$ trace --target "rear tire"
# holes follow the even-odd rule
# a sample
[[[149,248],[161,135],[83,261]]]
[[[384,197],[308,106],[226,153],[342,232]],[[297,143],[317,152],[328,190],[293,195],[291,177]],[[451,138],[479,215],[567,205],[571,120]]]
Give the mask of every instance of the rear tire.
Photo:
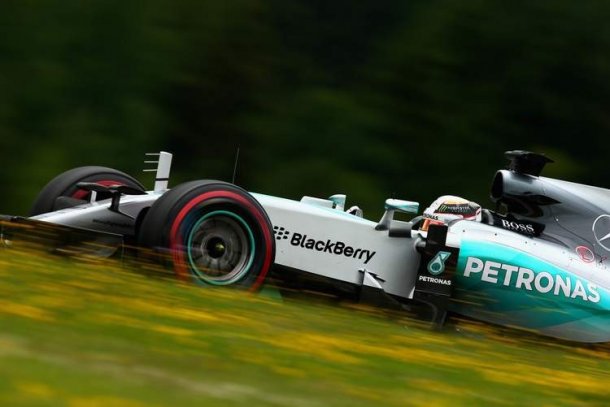
[[[86,166],[72,169],[59,175],[49,182],[40,192],[35,200],[29,213],[29,217],[53,211],[59,209],[58,202],[58,197],[64,197],[70,199],[72,204],[65,205],[65,201],[63,207],[70,206],[74,206],[88,201],[90,197],[90,192],[79,189],[76,185],[80,182],[94,182],[104,186],[119,185],[129,186],[144,191],[143,185],[134,178],[120,171],[111,168],[95,166]],[[99,192],[97,200],[107,199],[111,197]]]
[[[263,207],[246,191],[232,184],[219,181],[192,181],[180,185],[168,191],[155,202],[143,220],[138,237],[139,245],[166,254],[161,259],[171,267],[178,278],[210,286],[235,286],[256,290],[261,286],[274,261],[275,251],[275,242],[270,221]]]

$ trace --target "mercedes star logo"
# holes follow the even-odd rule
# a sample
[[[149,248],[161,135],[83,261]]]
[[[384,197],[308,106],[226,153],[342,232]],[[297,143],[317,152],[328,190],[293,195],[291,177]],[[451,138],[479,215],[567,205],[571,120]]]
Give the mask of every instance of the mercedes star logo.
[[[593,233],[596,240],[598,244],[608,251],[610,251],[610,215],[605,214],[600,216],[594,221],[593,226]]]

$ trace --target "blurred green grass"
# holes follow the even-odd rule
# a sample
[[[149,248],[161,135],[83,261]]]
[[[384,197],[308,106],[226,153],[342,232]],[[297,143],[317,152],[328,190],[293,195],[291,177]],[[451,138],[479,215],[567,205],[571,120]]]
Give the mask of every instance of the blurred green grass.
[[[577,405],[606,404],[610,392],[608,388],[610,354],[605,347],[570,346],[533,336],[520,336],[464,320],[440,333],[421,328],[413,321],[351,306],[334,307],[307,301],[284,301],[234,290],[204,289],[170,280],[147,277],[118,263],[96,263],[61,259],[27,251],[1,250],[0,255],[0,404],[15,406],[145,406],[182,405],[317,406],[487,405],[494,404]]]

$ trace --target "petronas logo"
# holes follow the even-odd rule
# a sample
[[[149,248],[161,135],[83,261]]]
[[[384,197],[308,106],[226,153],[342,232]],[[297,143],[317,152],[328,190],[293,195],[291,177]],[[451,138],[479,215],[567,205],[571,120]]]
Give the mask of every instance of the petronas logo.
[[[439,251],[436,255],[428,264],[427,269],[429,273],[436,276],[442,274],[445,270],[445,264],[446,260],[450,257],[451,253],[443,251]]]

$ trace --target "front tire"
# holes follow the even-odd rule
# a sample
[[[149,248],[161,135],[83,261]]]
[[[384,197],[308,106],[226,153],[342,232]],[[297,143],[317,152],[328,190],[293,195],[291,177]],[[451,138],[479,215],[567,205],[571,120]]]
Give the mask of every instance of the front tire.
[[[132,187],[144,191],[143,185],[134,178],[120,171],[111,168],[96,166],[86,166],[72,169],[57,176],[46,185],[40,192],[36,198],[29,213],[29,217],[88,202],[90,196],[90,192],[77,188],[78,182],[94,182],[104,186],[121,185]],[[108,194],[100,193],[96,199],[99,200],[110,198]]]
[[[271,224],[263,207],[246,191],[232,184],[219,181],[192,181],[178,186],[167,192],[155,202],[143,220],[138,237],[140,246],[167,253],[164,259],[180,279],[194,281],[202,285],[217,286],[236,286],[255,290],[261,286],[274,261],[275,247]]]

